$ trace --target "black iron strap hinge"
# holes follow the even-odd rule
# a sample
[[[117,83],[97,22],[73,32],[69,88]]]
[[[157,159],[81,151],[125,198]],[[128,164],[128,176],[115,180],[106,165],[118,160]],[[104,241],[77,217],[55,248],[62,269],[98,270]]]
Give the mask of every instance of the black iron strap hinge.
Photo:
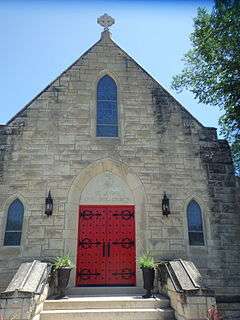
[[[87,220],[92,218],[94,216],[98,216],[96,217],[103,215],[99,213],[95,213],[91,211],[87,210],[80,212],[80,217],[82,217],[82,218]]]
[[[82,240],[79,240],[79,246],[85,249],[92,248],[93,245],[94,247],[94,245],[98,247],[99,245],[100,247],[101,243],[100,241],[92,242],[90,239],[86,238]]]
[[[134,241],[129,239],[123,239],[123,240],[119,242],[117,241],[112,242],[113,245],[122,245],[120,246],[127,249],[130,248],[134,246]]]
[[[90,270],[88,269],[81,269],[83,270],[79,270],[81,271],[76,274],[81,278],[86,280],[93,276],[96,276],[94,277],[101,275],[101,273],[97,272],[93,273],[95,272],[90,272]]]
[[[132,218],[134,218],[134,213],[127,210],[124,210],[120,213],[116,213],[112,215],[115,216],[119,216],[123,218],[124,220],[128,220]]]

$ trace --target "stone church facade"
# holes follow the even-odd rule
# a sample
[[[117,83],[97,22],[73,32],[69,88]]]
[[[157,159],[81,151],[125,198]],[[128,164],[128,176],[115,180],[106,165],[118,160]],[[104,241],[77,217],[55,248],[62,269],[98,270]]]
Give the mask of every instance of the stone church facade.
[[[79,222],[82,207],[96,208],[84,213],[98,215],[100,208],[132,208],[135,216],[135,226],[131,234],[137,252],[130,259],[137,277],[130,285],[141,285],[141,275],[135,261],[144,251],[149,250],[157,261],[179,258],[193,261],[201,272],[207,285],[218,294],[240,294],[239,256],[240,244],[239,193],[228,142],[217,138],[216,129],[204,127],[155,80],[112,40],[109,30],[104,30],[99,41],[95,44],[5,125],[0,125],[0,288],[4,290],[21,263],[35,259],[45,261],[68,252],[77,267],[80,241]],[[53,201],[52,215],[45,215],[45,201],[50,190]],[[162,203],[164,192],[169,199],[170,213],[163,216]],[[77,268],[72,273],[71,286],[78,285]],[[88,233],[97,234],[98,226],[95,220]],[[113,233],[120,232],[116,225]],[[99,86],[103,80],[102,92]],[[104,90],[110,91],[109,97]],[[85,239],[90,239],[86,233]]]

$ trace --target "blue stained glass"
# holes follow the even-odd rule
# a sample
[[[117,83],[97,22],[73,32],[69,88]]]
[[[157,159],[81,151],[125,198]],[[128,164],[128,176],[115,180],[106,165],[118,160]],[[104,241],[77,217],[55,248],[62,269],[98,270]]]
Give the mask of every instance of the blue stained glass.
[[[97,136],[104,136],[109,137],[118,136],[118,128],[115,126],[110,126],[98,125],[97,128]]]
[[[189,239],[190,245],[204,245],[203,227],[202,218],[201,208],[200,207],[196,201],[191,201],[188,206],[187,209],[188,230],[189,235]]]
[[[117,100],[117,87],[115,82],[110,76],[106,75],[99,80],[97,88],[97,128],[96,132],[97,136],[113,137],[118,136],[118,123]]]
[[[200,245],[204,245],[204,240],[203,233],[197,232],[189,232],[189,241],[190,245],[196,245],[194,246]]]
[[[98,120],[98,124],[112,124],[116,125],[117,121],[117,106],[115,102],[101,101],[99,101],[98,104],[97,116]]]
[[[115,101],[117,98],[117,87],[115,82],[110,76],[106,75],[99,80],[97,88],[97,99],[100,100],[111,100]]]
[[[13,201],[8,210],[6,228],[5,232],[4,245],[20,245],[22,229],[24,211],[24,207],[22,203],[19,199],[17,199]]]
[[[21,241],[21,234],[23,233],[19,232],[10,232],[6,231],[4,241],[4,245],[9,246],[19,246]]]

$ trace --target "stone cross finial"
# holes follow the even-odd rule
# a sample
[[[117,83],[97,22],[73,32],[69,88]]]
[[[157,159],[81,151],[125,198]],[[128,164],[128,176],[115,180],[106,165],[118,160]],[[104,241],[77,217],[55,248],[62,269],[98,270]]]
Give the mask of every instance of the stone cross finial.
[[[112,26],[115,22],[114,18],[113,18],[107,14],[105,12],[105,14],[101,16],[97,19],[97,23],[101,25],[103,28],[104,26],[104,30],[109,30],[109,27]]]

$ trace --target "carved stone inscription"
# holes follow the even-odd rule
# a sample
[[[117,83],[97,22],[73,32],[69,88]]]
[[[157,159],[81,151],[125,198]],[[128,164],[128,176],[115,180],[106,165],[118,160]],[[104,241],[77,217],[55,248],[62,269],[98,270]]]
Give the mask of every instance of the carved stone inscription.
[[[81,204],[92,204],[94,203],[99,204],[134,204],[133,196],[131,191],[125,182],[119,177],[113,174],[109,170],[91,179],[89,183],[86,186],[81,196]]]

